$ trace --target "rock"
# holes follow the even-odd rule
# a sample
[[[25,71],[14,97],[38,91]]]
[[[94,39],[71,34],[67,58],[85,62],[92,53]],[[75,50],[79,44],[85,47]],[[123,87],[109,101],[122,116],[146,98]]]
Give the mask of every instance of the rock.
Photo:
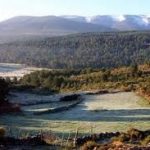
[[[77,99],[81,96],[78,94],[74,94],[72,95],[68,95],[60,98],[60,101],[70,101],[79,100]]]

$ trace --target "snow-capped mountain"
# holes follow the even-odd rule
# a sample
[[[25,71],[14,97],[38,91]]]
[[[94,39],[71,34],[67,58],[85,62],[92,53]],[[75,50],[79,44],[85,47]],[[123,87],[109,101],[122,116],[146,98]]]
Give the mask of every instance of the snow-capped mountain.
[[[82,17],[82,22],[84,21],[88,23],[99,25],[100,25],[111,28],[119,30],[141,30],[150,29],[150,15],[117,15],[119,16],[111,15],[96,15],[98,16],[86,17]],[[73,21],[74,20],[77,21],[81,21],[79,19],[79,16],[73,16]],[[68,19],[72,19],[72,18],[70,18],[66,16],[64,16]]]
[[[8,19],[8,20],[0,22],[0,40],[1,42],[2,37],[6,37],[7,40],[9,36],[11,40],[15,38],[11,38],[15,36],[20,37],[28,36],[26,37],[33,36],[54,36],[70,34],[88,32],[103,32],[133,30],[150,30],[150,15],[120,15],[116,16],[112,15],[99,15],[90,17],[78,16],[71,16],[65,15],[67,16],[44,16],[40,17],[30,16],[20,16]]]

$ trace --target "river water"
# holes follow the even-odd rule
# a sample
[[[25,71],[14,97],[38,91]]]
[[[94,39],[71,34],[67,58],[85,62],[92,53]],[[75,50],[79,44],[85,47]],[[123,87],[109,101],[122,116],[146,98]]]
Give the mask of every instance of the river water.
[[[0,72],[5,72],[5,73],[9,72],[16,71],[23,68],[23,65],[17,64],[12,64],[4,63],[0,63]]]

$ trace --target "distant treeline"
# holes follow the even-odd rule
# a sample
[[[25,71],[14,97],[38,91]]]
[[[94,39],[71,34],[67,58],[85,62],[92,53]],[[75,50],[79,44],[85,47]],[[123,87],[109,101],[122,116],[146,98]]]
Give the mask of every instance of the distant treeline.
[[[101,33],[88,33],[72,35],[59,37],[45,38],[28,40],[18,41],[10,43],[0,44],[0,62],[6,62],[21,63],[29,65],[36,66],[54,68],[65,68],[69,69],[76,68],[89,68],[87,67],[96,68],[108,68],[124,66],[128,66],[134,64],[142,64],[150,61],[150,31],[143,32],[123,32]]]

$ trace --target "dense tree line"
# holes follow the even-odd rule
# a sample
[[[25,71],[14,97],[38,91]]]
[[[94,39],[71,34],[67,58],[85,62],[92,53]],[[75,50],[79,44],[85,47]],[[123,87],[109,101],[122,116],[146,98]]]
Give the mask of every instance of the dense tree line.
[[[138,91],[145,94],[150,98],[150,65],[146,63],[146,65],[139,66],[137,65],[133,65],[129,67],[118,68],[112,69],[88,69],[68,70],[64,70],[46,71],[46,70],[34,72],[28,75],[25,75],[19,82],[20,85],[26,86],[37,87],[35,88],[40,87],[56,91],[72,91],[81,90],[102,89],[119,89],[132,91]]]
[[[72,35],[59,37],[46,38],[27,40],[15,42],[10,43],[0,44],[0,62],[5,62],[22,63],[35,66],[54,68],[85,68],[89,67],[96,68],[100,68],[117,67],[126,65],[130,65],[135,63],[142,64],[150,60],[150,32],[123,32],[101,33],[89,33]]]

